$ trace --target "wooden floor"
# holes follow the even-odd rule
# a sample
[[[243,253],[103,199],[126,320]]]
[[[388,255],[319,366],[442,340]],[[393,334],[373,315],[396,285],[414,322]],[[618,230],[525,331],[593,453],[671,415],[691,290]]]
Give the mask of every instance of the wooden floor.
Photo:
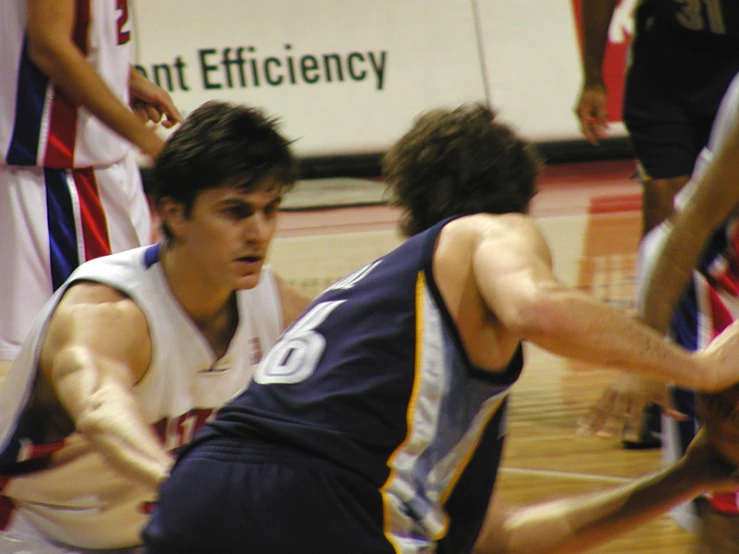
[[[512,395],[508,441],[497,491],[512,503],[523,504],[610,487],[660,467],[659,451],[626,451],[617,440],[578,437],[575,433],[577,419],[588,409],[613,374],[607,371],[574,365],[528,345],[526,368]],[[552,245],[556,272],[563,281],[630,311],[632,305],[637,246],[640,226],[640,187],[631,177],[634,165],[622,161],[551,168],[546,171],[532,210]],[[281,231],[273,249],[271,262],[279,274],[307,293],[313,295],[345,273],[389,250],[400,241],[393,230],[398,213],[388,207],[369,208],[283,214]],[[685,554],[691,553],[691,535],[679,528],[669,516],[665,516],[592,552],[602,553]]]

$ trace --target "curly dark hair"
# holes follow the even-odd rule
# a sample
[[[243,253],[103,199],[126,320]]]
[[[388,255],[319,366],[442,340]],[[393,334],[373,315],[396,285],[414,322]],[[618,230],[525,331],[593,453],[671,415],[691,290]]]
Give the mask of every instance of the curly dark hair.
[[[190,212],[194,199],[200,191],[220,186],[237,178],[240,187],[251,190],[262,186],[269,177],[282,193],[293,187],[297,174],[296,163],[289,148],[290,142],[277,132],[277,119],[266,116],[258,109],[220,101],[209,101],[194,110],[171,136],[156,159],[150,191],[156,201],[167,196],[185,205],[186,214]]]
[[[537,178],[542,162],[535,148],[517,136],[510,127],[494,121],[496,113],[483,104],[471,104],[452,109],[437,109],[426,112],[417,117],[411,129],[389,150],[383,161],[383,171],[393,203],[405,210],[401,229],[408,236],[421,232],[448,217],[460,214],[526,212],[531,198],[535,195]]]

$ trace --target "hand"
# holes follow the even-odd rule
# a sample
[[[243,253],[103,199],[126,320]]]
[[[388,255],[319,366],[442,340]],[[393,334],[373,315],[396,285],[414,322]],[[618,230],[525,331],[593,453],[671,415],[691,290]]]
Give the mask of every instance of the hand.
[[[575,111],[579,121],[582,134],[594,145],[599,144],[599,140],[607,136],[607,121],[608,115],[605,109],[607,97],[606,89],[602,82],[597,83],[584,86]]]
[[[577,434],[584,436],[591,436],[595,435],[606,438],[610,438],[616,433],[621,432],[623,439],[630,441],[638,441],[642,416],[645,406],[649,404],[658,404],[664,413],[673,419],[684,420],[688,417],[674,409],[671,397],[665,384],[630,374],[620,374],[612,384],[605,388],[596,404],[578,422]]]
[[[696,475],[696,482],[703,483],[707,491],[734,491],[739,489],[739,470],[720,455],[708,441],[705,431],[701,429],[690,444],[684,457],[678,462],[690,471],[694,471]]]
[[[129,81],[130,103],[132,109],[142,121],[157,124],[161,123],[167,129],[182,121],[182,116],[174,104],[169,94],[163,89],[143,76],[137,69],[131,68]]]
[[[701,379],[701,385],[695,388],[704,392],[717,392],[731,387],[739,383],[739,319],[727,327],[702,350],[698,351],[694,355],[705,362],[705,379]]]

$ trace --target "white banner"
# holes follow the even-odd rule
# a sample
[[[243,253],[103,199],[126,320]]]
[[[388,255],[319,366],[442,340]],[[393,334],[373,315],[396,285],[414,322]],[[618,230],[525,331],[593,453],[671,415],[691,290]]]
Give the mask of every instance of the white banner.
[[[283,132],[295,141],[295,152],[302,156],[341,155],[382,152],[397,139],[420,111],[437,106],[455,106],[464,102],[490,101],[504,119],[533,141],[580,139],[573,110],[580,84],[579,57],[573,0],[268,0],[138,0],[135,4],[133,32],[137,64],[148,77],[170,91],[177,105],[186,113],[209,99],[221,99],[260,107],[281,118]]]
[[[484,87],[471,7],[467,0],[315,0],[307,1],[182,0],[139,0],[135,5],[135,39],[137,63],[150,78],[169,90],[178,106],[188,112],[208,99],[222,99],[261,107],[282,118],[284,134],[297,140],[294,150],[301,155],[357,154],[382,151],[407,129],[413,117],[426,108],[441,105],[453,105],[472,100],[484,100]]]

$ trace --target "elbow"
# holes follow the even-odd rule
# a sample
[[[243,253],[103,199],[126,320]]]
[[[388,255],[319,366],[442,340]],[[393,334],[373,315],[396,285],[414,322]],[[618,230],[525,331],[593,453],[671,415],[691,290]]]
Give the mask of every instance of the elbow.
[[[566,295],[558,293],[563,289],[547,287],[537,288],[537,289],[518,299],[512,304],[512,308],[502,320],[503,325],[510,331],[522,339],[536,341],[561,334],[567,323],[563,318],[568,312]]]
[[[48,77],[52,77],[50,74],[56,64],[56,57],[54,56],[53,49],[47,44],[41,41],[36,41],[29,39],[28,46],[28,55],[30,59],[37,68]]]

